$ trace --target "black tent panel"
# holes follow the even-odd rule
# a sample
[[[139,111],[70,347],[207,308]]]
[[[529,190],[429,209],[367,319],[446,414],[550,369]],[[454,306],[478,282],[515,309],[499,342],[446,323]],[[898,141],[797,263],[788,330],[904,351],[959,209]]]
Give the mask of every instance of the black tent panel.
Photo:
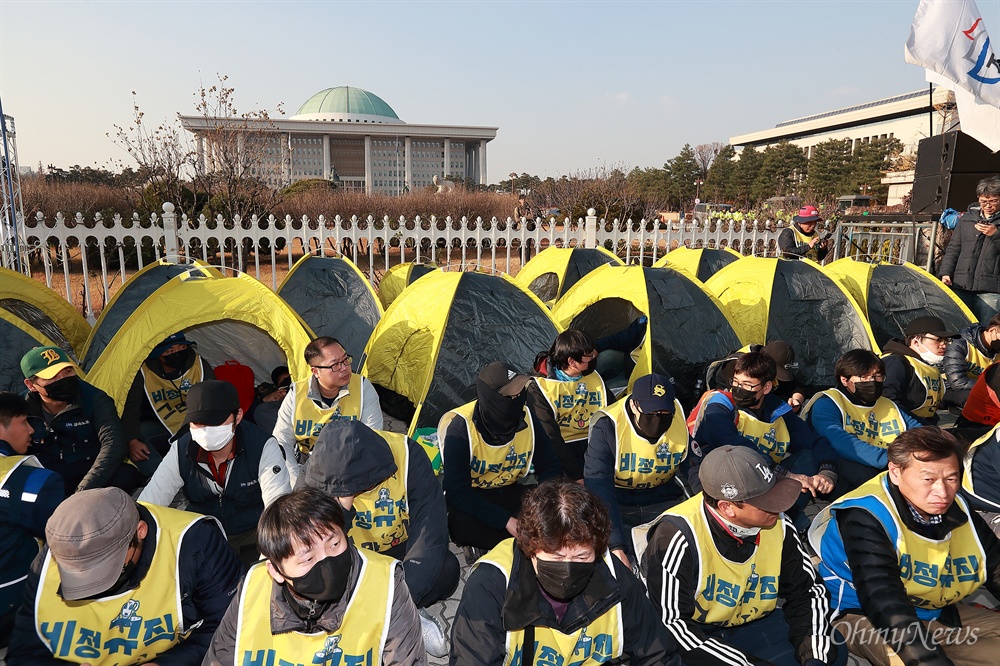
[[[33,348],[41,344],[30,335],[8,321],[0,319],[0,337],[3,341],[4,350],[0,357],[0,390],[22,393],[25,389],[24,378],[20,368],[20,361],[23,355]]]
[[[699,263],[697,274],[698,279],[705,282],[721,269],[740,258],[725,250],[707,248],[703,249]]]
[[[15,298],[0,299],[0,307],[1,307],[27,323],[54,342],[75,360],[75,353],[71,345],[58,325],[44,312],[34,305]]]
[[[905,265],[882,264],[874,267],[868,289],[867,308],[868,319],[877,343],[882,346],[893,338],[902,338],[904,329],[910,321],[923,316],[937,316],[943,320],[948,331],[957,331],[970,325],[968,317],[939,283]]]
[[[535,278],[528,287],[528,290],[535,294],[541,301],[546,303],[555,300],[560,296],[559,291],[559,280],[558,275],[554,272],[547,272]]]
[[[560,296],[568,292],[580,279],[599,267],[614,262],[605,252],[591,248],[574,248],[567,265],[563,280]]]

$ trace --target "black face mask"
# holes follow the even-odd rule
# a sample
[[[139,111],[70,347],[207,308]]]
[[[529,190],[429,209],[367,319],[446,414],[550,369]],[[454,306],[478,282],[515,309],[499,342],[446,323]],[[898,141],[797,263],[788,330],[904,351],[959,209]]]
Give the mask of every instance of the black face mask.
[[[643,437],[652,442],[658,441],[669,428],[674,417],[674,413],[664,414],[644,414],[640,413],[636,415],[636,429]]]
[[[481,433],[487,442],[494,445],[509,442],[524,423],[523,412],[526,401],[526,391],[522,391],[518,396],[510,397],[501,395],[480,379],[477,379],[477,408],[484,427],[488,433]]]
[[[991,353],[995,355],[1000,354],[1000,339],[992,341],[988,348]]]
[[[736,406],[740,408],[750,408],[756,405],[758,401],[757,392],[746,389],[740,386],[734,386],[731,391]]]
[[[168,366],[171,368],[178,369],[186,367],[192,359],[194,352],[191,348],[187,348],[182,350],[161,356],[161,364]]]
[[[352,566],[351,557],[351,549],[347,548],[343,553],[335,556],[329,556],[319,561],[305,574],[296,578],[285,575],[285,579],[296,594],[310,600],[320,602],[338,602],[345,593]]]
[[[874,406],[877,401],[883,392],[883,382],[879,381],[867,381],[865,382],[854,382],[854,390],[853,394],[857,401],[866,406]]]
[[[537,570],[537,578],[544,591],[551,597],[560,601],[568,601],[583,591],[592,577],[595,570],[596,562],[581,562],[547,561],[536,558]]]
[[[71,375],[55,381],[42,388],[49,399],[59,402],[71,402],[76,399],[79,393],[79,379],[76,375]]]

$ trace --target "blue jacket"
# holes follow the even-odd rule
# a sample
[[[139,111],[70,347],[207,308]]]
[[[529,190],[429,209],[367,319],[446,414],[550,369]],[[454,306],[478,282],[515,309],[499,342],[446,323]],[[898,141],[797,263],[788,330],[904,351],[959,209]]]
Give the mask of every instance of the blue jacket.
[[[844,429],[844,417],[833,400],[825,396],[821,396],[813,403],[808,416],[810,425],[830,442],[840,458],[878,469],[887,469],[887,450],[869,445]],[[908,429],[920,428],[922,424],[901,407],[900,412]],[[849,400],[851,396],[842,391]]]

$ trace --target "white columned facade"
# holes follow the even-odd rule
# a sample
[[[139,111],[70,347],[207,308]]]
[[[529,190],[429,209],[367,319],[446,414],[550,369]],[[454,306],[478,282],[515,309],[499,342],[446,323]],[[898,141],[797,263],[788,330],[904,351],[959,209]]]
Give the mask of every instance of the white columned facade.
[[[480,140],[479,157],[479,185],[487,185],[487,171],[486,167],[487,163],[486,153],[487,147],[487,142],[484,138]]]
[[[373,193],[373,181],[372,150],[372,140],[370,135],[366,135],[364,144],[365,148],[365,192],[369,194]]]
[[[442,179],[446,179],[450,174],[449,170],[450,158],[450,138],[443,138],[443,164]]]
[[[281,136],[280,145],[280,152],[282,173],[284,182],[286,186],[291,183],[292,175],[291,146],[291,131]]]
[[[205,148],[203,135],[200,132],[196,134],[196,151],[198,168],[201,173],[205,173]]]
[[[322,138],[323,170],[323,178],[326,180],[330,180],[332,176],[331,169],[331,162],[330,139],[329,134],[324,134]]]
[[[410,136],[406,136],[404,140],[404,158],[405,180],[405,186],[407,191],[412,191],[413,187],[412,170],[412,140]]]

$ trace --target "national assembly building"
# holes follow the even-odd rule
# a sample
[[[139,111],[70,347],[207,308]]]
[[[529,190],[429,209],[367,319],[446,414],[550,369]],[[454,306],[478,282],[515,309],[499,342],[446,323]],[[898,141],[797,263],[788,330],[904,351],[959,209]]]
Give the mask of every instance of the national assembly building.
[[[305,101],[294,115],[289,118],[248,121],[237,118],[216,118],[201,116],[179,116],[183,127],[195,135],[200,168],[210,172],[216,170],[226,151],[234,151],[246,173],[280,187],[305,179],[328,179],[344,190],[395,195],[432,185],[434,176],[487,185],[487,143],[496,137],[498,128],[492,127],[404,123],[386,102],[376,95],[360,88],[341,86],[320,91]]]

